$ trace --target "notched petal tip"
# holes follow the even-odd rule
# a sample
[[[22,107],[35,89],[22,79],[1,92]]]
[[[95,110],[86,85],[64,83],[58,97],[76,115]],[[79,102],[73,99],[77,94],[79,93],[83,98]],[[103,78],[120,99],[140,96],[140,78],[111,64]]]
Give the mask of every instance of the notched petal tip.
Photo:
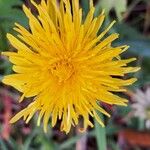
[[[37,8],[38,6],[38,5],[34,0],[30,0],[31,3],[33,3],[31,4]]]
[[[47,133],[48,129],[47,131],[47,126],[46,128],[42,128],[44,129],[44,133]]]
[[[110,23],[114,25],[116,22],[116,20],[114,20]]]
[[[20,103],[24,100],[25,96],[25,94],[24,94],[20,97],[19,102]]]
[[[104,15],[105,13],[105,9],[102,9],[102,11],[100,15]]]
[[[142,68],[140,67],[133,67],[133,68],[132,72],[136,72],[140,70]]]
[[[15,123],[16,121],[15,122],[13,118],[10,118],[12,119],[8,122],[11,124]]]
[[[87,128],[80,128],[77,130],[81,133],[85,133],[87,130]]]
[[[130,58],[130,59],[129,63],[137,60],[137,58]]]
[[[5,55],[3,53],[5,52],[0,52],[1,57],[3,55]]]
[[[124,106],[126,106],[124,107],[128,106],[128,102],[130,102],[126,99],[122,99],[124,100],[119,104],[117,105]]]
[[[90,0],[90,8],[94,6],[93,4],[93,0]]]
[[[25,110],[23,110],[18,113],[9,121],[11,124],[17,122],[20,118],[24,116]]]
[[[136,67],[137,72],[138,71],[141,70],[141,67]]]
[[[10,33],[7,33],[6,36],[9,40],[12,36]]]
[[[44,133],[47,133],[48,129],[48,124],[44,124],[43,127]]]
[[[9,79],[8,81],[7,76],[6,76],[2,78],[1,82],[5,84],[8,84],[9,83]]]

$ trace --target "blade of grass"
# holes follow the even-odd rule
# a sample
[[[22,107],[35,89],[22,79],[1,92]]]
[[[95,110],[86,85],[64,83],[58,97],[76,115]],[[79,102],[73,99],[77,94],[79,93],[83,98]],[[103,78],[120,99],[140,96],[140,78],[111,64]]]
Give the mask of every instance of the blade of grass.
[[[108,145],[110,145],[112,149],[113,150],[120,150],[119,146],[118,145],[114,140],[110,139],[108,141]]]
[[[145,129],[145,123],[144,119],[139,118],[138,121],[139,123],[138,128],[141,132],[142,131]]]
[[[30,145],[32,141],[33,137],[34,138],[38,131],[38,128],[35,128],[28,138],[26,140],[23,147],[23,150],[29,150],[30,149]]]
[[[3,150],[8,150],[6,146],[6,145],[2,139],[0,139],[0,149]]]
[[[105,127],[101,127],[97,121],[96,120],[95,118],[94,122],[95,120],[95,133],[97,142],[98,150],[107,150],[106,139],[106,134]],[[98,114],[103,121],[103,115],[102,114],[98,112]]]
[[[84,136],[84,134],[83,134],[81,135],[80,135],[73,137],[70,139],[69,139],[63,143],[59,146],[59,150],[64,150],[62,149],[70,148],[68,147],[76,143],[80,138]],[[95,136],[95,132],[93,131],[88,132],[86,133],[88,137],[89,136]]]
[[[11,149],[15,150],[19,150],[19,147],[17,142],[16,144],[16,140],[15,140],[11,137],[10,137],[7,142],[8,142],[9,146],[10,144]]]

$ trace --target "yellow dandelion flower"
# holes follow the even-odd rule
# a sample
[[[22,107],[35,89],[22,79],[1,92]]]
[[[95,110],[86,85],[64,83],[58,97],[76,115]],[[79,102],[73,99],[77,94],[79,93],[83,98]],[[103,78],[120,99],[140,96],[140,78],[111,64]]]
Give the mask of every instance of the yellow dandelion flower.
[[[33,15],[30,10],[26,6],[22,6],[24,11],[29,20],[30,31],[16,23],[14,30],[18,32],[17,38],[10,34],[7,35],[10,42],[17,51],[18,52],[4,52],[3,54],[9,57],[10,62],[12,62],[14,74],[5,76],[2,83],[12,86],[23,93],[23,94],[19,101],[22,102],[25,98],[34,97],[32,102],[24,109],[12,118],[10,122],[13,123],[22,118],[28,123],[35,113],[39,112],[37,123],[39,126],[42,118],[45,132],[46,132],[49,119],[51,118],[52,126],[53,128],[59,119],[61,122],[61,130],[67,133],[70,131],[71,126],[75,126],[79,123],[79,118],[83,116],[83,128],[85,129],[89,126],[93,127],[93,123],[89,120],[89,116],[94,117],[103,127],[104,125],[97,113],[97,110],[109,117],[110,115],[101,107],[99,102],[103,102],[109,104],[126,105],[127,100],[116,95],[115,92],[120,92],[125,91],[124,87],[130,85],[137,80],[134,78],[123,80],[121,77],[128,73],[135,72],[140,68],[132,67],[127,67],[127,64],[135,60],[135,58],[120,60],[120,54],[126,50],[128,46],[111,47],[111,43],[118,38],[118,34],[114,33],[105,38],[103,38],[115,22],[112,22],[101,34],[97,35],[105,17],[103,12],[97,17],[93,17],[95,9],[91,0],[90,3],[90,10],[85,20],[82,19],[82,10],[79,6],[79,0],[60,0],[60,4],[55,0],[49,0],[46,2],[43,0],[38,4],[31,0],[32,3],[36,8],[38,12],[38,16]]]

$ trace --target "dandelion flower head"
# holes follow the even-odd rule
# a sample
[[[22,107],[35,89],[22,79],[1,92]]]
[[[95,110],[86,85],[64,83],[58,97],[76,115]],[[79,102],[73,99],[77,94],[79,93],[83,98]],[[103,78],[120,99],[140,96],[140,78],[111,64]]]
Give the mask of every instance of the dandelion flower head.
[[[26,98],[33,97],[29,105],[12,118],[10,122],[13,123],[22,118],[28,123],[36,112],[38,112],[38,116],[37,125],[40,125],[42,119],[43,123],[45,133],[50,119],[53,128],[59,119],[61,123],[60,129],[68,133],[72,126],[76,126],[81,118],[83,118],[83,129],[86,129],[88,126],[93,127],[93,123],[89,119],[90,116],[96,119],[102,127],[104,124],[96,112],[98,111],[109,117],[110,115],[101,107],[100,102],[101,102],[113,105],[126,105],[127,100],[116,95],[116,92],[120,92],[125,91],[125,87],[135,82],[136,78],[124,79],[122,78],[128,73],[135,72],[140,68],[134,67],[128,67],[127,64],[135,60],[135,58],[121,60],[120,54],[127,50],[128,46],[122,46],[114,47],[110,44],[118,38],[118,34],[115,33],[105,37],[106,34],[116,21],[114,21],[104,30],[99,35],[98,32],[101,27],[105,17],[103,11],[99,16],[94,17],[95,8],[92,1],[90,1],[90,9],[84,21],[83,19],[82,10],[79,5],[79,0],[60,0],[60,2],[53,0],[42,0],[40,4],[38,4],[31,0],[32,4],[37,8],[38,15],[33,15],[29,8],[23,6],[24,11],[29,20],[29,26],[30,30],[28,30],[16,22],[14,30],[18,32],[17,38],[11,34],[7,35],[11,45],[18,51],[14,52],[3,52],[3,55],[6,55],[13,64],[13,70],[15,73],[4,77],[3,83],[12,86],[24,94],[20,97],[20,103]]]

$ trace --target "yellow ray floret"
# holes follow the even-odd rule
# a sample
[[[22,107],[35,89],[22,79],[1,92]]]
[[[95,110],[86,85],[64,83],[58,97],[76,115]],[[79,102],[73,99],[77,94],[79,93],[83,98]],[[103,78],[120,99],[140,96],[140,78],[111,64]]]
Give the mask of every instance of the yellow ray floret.
[[[61,120],[61,130],[67,133],[70,131],[71,126],[75,126],[79,123],[79,118],[83,116],[83,129],[85,129],[89,126],[93,127],[93,123],[89,120],[89,116],[94,117],[103,127],[104,125],[97,113],[97,110],[109,117],[110,115],[100,106],[100,102],[126,106],[127,100],[116,95],[115,92],[120,92],[125,91],[125,87],[135,82],[136,78],[126,79],[126,80],[122,78],[128,73],[135,72],[140,69],[136,67],[127,67],[127,64],[135,60],[135,58],[120,60],[120,54],[127,50],[128,46],[111,47],[111,43],[118,38],[118,34],[114,33],[105,38],[104,38],[106,34],[115,22],[114,20],[103,32],[98,35],[98,32],[101,27],[105,17],[103,12],[96,18],[93,17],[95,9],[92,0],[90,2],[90,10],[85,20],[82,19],[82,10],[79,6],[79,0],[60,0],[59,4],[56,0],[49,0],[46,2],[42,0],[41,4],[37,4],[33,1],[31,1],[37,10],[38,12],[38,16],[33,15],[30,10],[26,6],[22,6],[24,11],[29,20],[30,31],[16,23],[14,30],[18,32],[17,38],[10,34],[7,35],[10,42],[17,52],[4,52],[3,55],[6,55],[13,64],[13,71],[16,73],[4,77],[3,82],[4,83],[12,86],[24,94],[20,97],[20,102],[29,97],[34,97],[33,101],[24,109],[11,119],[11,124],[22,118],[28,123],[35,113],[39,113],[37,124],[39,126],[42,119],[43,121],[45,133],[50,117],[52,126],[56,126],[57,120]]]

